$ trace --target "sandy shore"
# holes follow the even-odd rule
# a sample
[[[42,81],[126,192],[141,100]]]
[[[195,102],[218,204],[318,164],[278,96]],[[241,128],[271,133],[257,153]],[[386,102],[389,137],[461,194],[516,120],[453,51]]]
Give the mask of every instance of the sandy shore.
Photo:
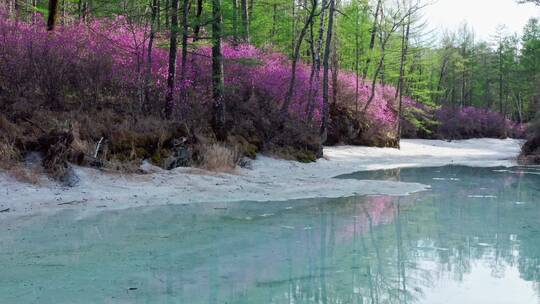
[[[82,214],[89,214],[101,210],[129,208],[133,207],[212,202],[253,201],[282,201],[291,199],[379,194],[396,195],[405,195],[427,189],[425,185],[410,183],[337,179],[332,177],[358,171],[404,167],[437,166],[456,164],[475,166],[516,166],[515,159],[519,152],[522,140],[474,139],[470,140],[449,142],[433,140],[403,140],[401,150],[385,148],[353,147],[347,146],[325,148],[325,158],[310,164],[304,164],[261,156],[253,162],[251,169],[238,169],[235,174],[213,173],[191,168],[181,168],[169,171],[152,168],[154,173],[143,175],[125,175],[104,173],[94,169],[76,167],[76,172],[80,178],[80,183],[74,188],[63,188],[49,180],[38,186],[18,182],[0,171],[0,211],[9,208],[9,212],[0,212],[0,220],[10,218],[52,212],[68,208],[78,209]]]

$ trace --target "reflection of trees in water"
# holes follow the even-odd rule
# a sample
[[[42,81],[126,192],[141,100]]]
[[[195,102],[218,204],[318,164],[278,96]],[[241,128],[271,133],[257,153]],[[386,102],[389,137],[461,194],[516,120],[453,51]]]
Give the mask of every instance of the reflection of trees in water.
[[[325,291],[326,297],[321,303],[413,303],[422,297],[422,291],[431,287],[442,277],[450,277],[461,282],[472,269],[474,264],[481,263],[490,268],[492,277],[503,278],[508,267],[517,267],[525,281],[540,282],[540,220],[537,193],[530,189],[530,184],[538,182],[539,178],[521,174],[500,173],[494,176],[491,169],[452,167],[449,172],[438,172],[444,176],[461,180],[438,180],[434,187],[436,191],[403,198],[372,197],[364,199],[354,198],[342,200],[339,214],[353,214],[353,221],[343,220],[337,225],[321,221],[321,252],[335,251],[337,258],[325,261],[325,267],[331,269],[351,267],[341,275],[325,271],[320,273],[320,288]],[[390,174],[394,179],[432,183],[434,174],[411,172],[396,170]],[[340,243],[325,242],[328,228],[335,233]],[[327,217],[324,212],[321,208],[321,218]],[[296,282],[302,290],[303,282]]]

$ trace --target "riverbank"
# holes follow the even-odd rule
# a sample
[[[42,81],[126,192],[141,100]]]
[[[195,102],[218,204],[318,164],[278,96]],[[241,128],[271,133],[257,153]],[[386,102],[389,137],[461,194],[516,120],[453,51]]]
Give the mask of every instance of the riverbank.
[[[193,168],[179,168],[168,171],[146,164],[144,169],[150,173],[139,175],[131,174],[105,173],[95,169],[79,167],[73,168],[80,180],[77,186],[68,189],[44,177],[37,186],[19,182],[4,172],[0,172],[0,212],[0,219],[58,211],[64,209],[77,209],[82,215],[95,213],[101,210],[124,209],[133,207],[212,202],[253,201],[281,201],[294,199],[323,197],[330,198],[360,195],[403,195],[428,189],[427,185],[382,181],[363,181],[332,178],[339,175],[358,171],[406,167],[435,166],[454,164],[484,167],[517,165],[516,159],[523,141],[512,139],[474,139],[450,142],[435,140],[402,140],[401,149],[344,146],[325,148],[324,153],[326,157],[314,163],[305,164],[260,156],[251,164],[251,168],[238,168],[234,173],[215,173]]]

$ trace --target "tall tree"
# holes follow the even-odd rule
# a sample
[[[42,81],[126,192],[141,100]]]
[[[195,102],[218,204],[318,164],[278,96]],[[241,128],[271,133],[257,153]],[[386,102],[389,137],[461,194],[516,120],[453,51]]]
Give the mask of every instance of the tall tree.
[[[405,69],[405,65],[407,58],[409,46],[409,40],[411,21],[411,16],[409,15],[406,25],[403,25],[401,53],[400,64],[400,70],[398,86],[396,92],[396,97],[399,97],[398,106],[397,132],[398,139],[401,139],[401,128],[402,126],[401,121],[402,113],[403,93],[404,87]],[[398,147],[400,147],[400,143],[398,141]]]
[[[321,139],[321,143],[325,143],[327,139],[328,130],[329,112],[329,61],[333,31],[333,27],[335,4],[335,0],[329,0],[328,22],[327,29],[327,33],[326,37],[324,54],[323,59],[323,89],[322,98],[323,102],[322,117],[320,133]]]
[[[197,0],[196,10],[195,25],[193,30],[194,34],[193,42],[195,42],[199,40],[201,26],[202,22],[201,18],[203,11],[203,0]],[[235,1],[237,0],[232,0]]]
[[[239,40],[238,33],[238,0],[232,0],[232,20],[233,34],[233,38],[232,40],[234,45],[238,44],[238,38]]]
[[[504,113],[503,104],[503,100],[504,90],[503,86],[504,76],[503,52],[504,46],[504,27],[498,27],[497,32],[496,37],[495,37],[497,45],[498,64],[499,90],[499,111],[502,115]]]
[[[172,116],[174,108],[174,101],[175,79],[176,68],[177,54],[177,46],[178,24],[178,0],[171,0],[170,15],[171,20],[170,41],[169,51],[168,72],[167,85],[166,102],[165,115],[168,119]]]
[[[149,104],[151,84],[152,70],[152,58],[153,58],[152,54],[155,35],[157,28],[157,23],[159,22],[157,17],[158,13],[158,0],[150,0],[149,6],[150,6],[151,15],[150,28],[150,32],[148,41],[147,54],[147,62],[145,78],[145,90],[144,94],[145,104],[142,106],[148,106]]]
[[[368,52],[368,56],[367,56],[365,65],[363,73],[363,77],[366,78],[371,60],[372,53],[374,49],[377,32],[377,26],[378,22],[379,14],[382,8],[382,1],[384,0],[377,0],[376,8],[375,9],[373,23],[371,28],[370,37],[370,42]]]
[[[312,23],[316,13],[318,3],[317,0],[311,0],[311,6],[308,10],[308,14],[305,19],[303,26],[297,39],[294,44],[293,58],[291,62],[291,76],[285,100],[282,106],[281,111],[281,115],[283,119],[287,118],[288,112],[294,90],[296,79],[297,65],[300,55],[301,46],[307,32],[307,31]]]
[[[310,95],[308,99],[308,107],[307,111],[308,115],[307,120],[311,122],[315,106],[315,100],[319,92],[320,80],[321,57],[321,53],[323,45],[324,34],[325,26],[325,13],[327,9],[327,0],[322,0],[321,5],[321,9],[319,19],[319,28],[317,41],[313,59],[314,60],[312,73],[314,74],[314,78],[310,82]]]
[[[224,82],[223,67],[223,60],[221,52],[222,26],[221,0],[212,0],[212,91],[214,115],[213,116],[213,128],[218,140],[222,141],[226,139],[225,120]]]
[[[186,75],[187,62],[188,46],[188,36],[189,22],[188,18],[189,14],[189,0],[183,0],[182,13],[182,39],[181,44],[182,48],[181,59],[180,82],[180,101],[184,107],[187,97],[187,86],[185,85]]]
[[[56,24],[58,5],[58,0],[49,0],[48,12],[47,25],[47,30],[50,31],[54,30]]]
[[[249,26],[249,22],[248,5],[247,0],[240,0],[241,2],[241,36],[243,41],[245,42],[249,42],[250,38]]]

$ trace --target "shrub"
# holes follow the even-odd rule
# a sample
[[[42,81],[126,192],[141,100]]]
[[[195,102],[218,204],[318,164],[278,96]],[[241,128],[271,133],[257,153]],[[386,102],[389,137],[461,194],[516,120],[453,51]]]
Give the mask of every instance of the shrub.
[[[419,104],[413,101],[408,103],[404,110],[405,114],[403,133],[404,137],[414,137],[444,139],[450,140],[455,139],[465,139],[486,137],[489,138],[505,138],[509,137],[518,138],[523,138],[525,129],[523,125],[514,122],[504,117],[502,114],[486,109],[474,107],[462,107],[444,106],[435,108]]]
[[[522,151],[519,158],[520,163],[527,164],[540,164],[540,113],[537,113],[535,118],[530,124],[528,128],[527,137],[527,142],[522,146]]]
[[[208,145],[204,145],[199,148],[200,152],[201,158],[199,166],[204,169],[212,171],[223,172],[230,172],[235,169],[240,157],[237,149],[228,147],[220,144],[210,144]]]
[[[146,81],[148,27],[131,24],[127,19],[120,16],[113,19],[94,19],[87,24],[79,23],[58,26],[54,32],[46,32],[42,19],[33,24],[11,20],[4,13],[0,18],[0,79],[1,86],[0,93],[4,108],[20,108],[32,111],[43,107],[53,110],[112,108],[121,113],[140,111],[160,116],[164,105],[168,64],[168,50],[158,47],[154,47],[151,58],[150,81]],[[260,118],[277,113],[284,100],[290,78],[290,62],[285,55],[269,50],[264,51],[247,44],[232,46],[224,43],[223,48],[226,102],[228,107],[235,103],[247,102],[254,97],[258,98],[247,111],[256,112]],[[175,97],[181,89],[186,91],[188,98],[182,101],[176,98],[176,118],[194,124],[208,124],[211,116],[211,48],[205,44],[188,53],[185,79],[182,84],[177,76]],[[291,119],[302,123],[316,135],[318,131],[322,103],[320,83],[310,82],[311,66],[300,63],[297,68],[295,85],[290,106]],[[361,116],[364,125],[384,141],[395,127],[396,118],[393,99],[394,87],[377,85],[373,102]],[[351,73],[340,71],[338,83],[331,85],[338,87],[339,94],[335,98],[339,103],[352,109],[356,108],[355,91],[355,76]],[[360,78],[358,105],[362,109],[370,96],[370,83]],[[311,95],[313,102],[313,124],[308,124],[310,109],[308,100]],[[279,120],[271,119],[273,129],[280,126]],[[233,118],[228,111],[228,121]],[[177,73],[183,68],[178,64]]]

